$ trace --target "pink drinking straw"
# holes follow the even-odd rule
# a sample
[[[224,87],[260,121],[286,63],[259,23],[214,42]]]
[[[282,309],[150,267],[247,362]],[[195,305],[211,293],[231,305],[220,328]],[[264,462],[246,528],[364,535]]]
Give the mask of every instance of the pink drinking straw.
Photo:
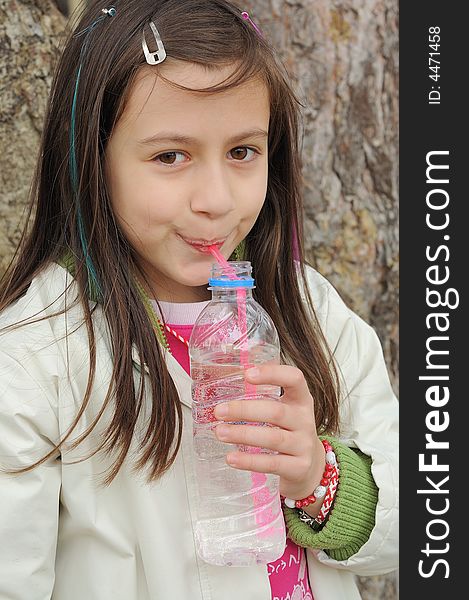
[[[240,329],[242,337],[242,342],[240,352],[240,360],[245,369],[249,368],[249,354],[247,344],[247,329],[246,306],[246,293],[245,288],[237,288],[238,308],[238,317]],[[222,254],[216,245],[208,247],[211,253],[224,268],[229,278],[233,280],[238,279],[236,272]],[[249,397],[255,395],[255,386],[246,382],[245,384],[246,394]]]
[[[250,367],[247,334],[246,301],[246,292],[245,288],[237,288],[237,295],[238,317],[242,343],[240,351],[240,360],[245,370]],[[263,473],[251,472],[252,488],[252,493],[255,507],[261,506],[265,501],[269,499],[267,488],[263,487],[266,481],[266,475]],[[229,278],[233,280],[239,278],[233,268],[221,253],[219,249],[215,244],[207,248],[218,262],[223,266]],[[256,386],[245,381],[246,398],[254,397],[256,393]],[[265,521],[269,522],[269,513],[272,511],[267,511],[267,514],[261,512],[256,514],[256,521],[259,525],[263,525]],[[269,536],[271,527],[260,535]],[[256,448],[251,451],[260,454],[261,448]]]

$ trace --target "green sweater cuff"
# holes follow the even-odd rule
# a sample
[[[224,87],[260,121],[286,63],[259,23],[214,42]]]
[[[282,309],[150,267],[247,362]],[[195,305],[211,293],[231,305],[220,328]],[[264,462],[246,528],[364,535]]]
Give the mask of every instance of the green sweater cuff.
[[[324,550],[334,560],[343,561],[355,554],[368,539],[375,523],[375,513],[378,497],[378,490],[371,473],[371,459],[358,450],[354,450],[332,438],[327,438],[334,450],[339,466],[340,475],[334,502],[325,525],[318,531],[313,530],[309,525],[300,521],[297,510],[283,506],[284,515],[289,537],[300,546]]]

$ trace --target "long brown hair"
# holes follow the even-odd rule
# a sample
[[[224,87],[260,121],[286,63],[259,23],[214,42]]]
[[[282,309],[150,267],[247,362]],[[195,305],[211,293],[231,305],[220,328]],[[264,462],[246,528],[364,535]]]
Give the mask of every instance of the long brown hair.
[[[97,449],[115,453],[115,459],[105,481],[110,484],[120,468],[129,449],[146,396],[145,386],[150,386],[150,417],[139,445],[140,452],[134,468],[148,468],[150,481],[160,477],[173,464],[181,442],[182,412],[179,398],[135,284],[135,274],[145,277],[138,265],[138,257],[114,217],[104,174],[104,152],[115,125],[122,113],[137,72],[146,64],[142,48],[142,32],[151,20],[156,23],[169,58],[210,67],[233,65],[233,74],[219,85],[196,91],[214,93],[233,88],[255,77],[266,83],[270,95],[269,170],[266,200],[255,224],[245,240],[245,258],[254,264],[256,283],[254,296],[272,317],[280,337],[283,361],[294,363],[303,372],[313,397],[318,431],[335,431],[338,424],[338,376],[314,313],[312,300],[307,292],[307,307],[300,294],[300,279],[307,291],[302,240],[302,219],[300,139],[300,103],[288,82],[288,76],[270,43],[242,18],[240,8],[226,0],[121,0],[116,4],[117,16],[101,20],[89,34],[68,37],[55,74],[46,116],[37,168],[32,188],[30,228],[27,224],[22,240],[0,288],[0,311],[24,295],[33,278],[47,266],[67,255],[73,257],[74,275],[88,333],[90,352],[89,380],[81,408],[71,428],[54,450],[26,469],[31,469],[54,455],[71,434],[91,399],[96,365],[95,342],[90,295],[94,282],[99,285],[99,302],[107,322],[113,356],[113,371],[109,390],[101,414],[112,401],[113,417]],[[72,107],[79,63],[80,75],[74,119],[77,190],[72,189],[69,160]],[[102,0],[94,0],[86,7],[75,31],[82,31],[94,23],[102,8]],[[151,374],[135,389],[132,358],[133,345]],[[96,425],[100,415],[73,444],[77,446]],[[90,281],[89,262],[94,266],[96,282]],[[299,265],[294,259],[294,243],[299,253]],[[77,218],[77,198],[81,207]]]

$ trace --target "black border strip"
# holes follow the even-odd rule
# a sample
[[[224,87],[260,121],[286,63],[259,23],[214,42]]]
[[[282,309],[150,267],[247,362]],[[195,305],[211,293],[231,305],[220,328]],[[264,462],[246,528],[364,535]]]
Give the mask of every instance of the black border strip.
[[[400,422],[401,490],[399,600],[419,598],[441,600],[448,593],[455,594],[455,585],[465,586],[463,563],[466,557],[462,544],[467,528],[464,482],[468,479],[464,467],[465,449],[461,442],[469,433],[465,407],[469,394],[465,374],[469,374],[467,284],[469,256],[465,243],[469,236],[465,214],[469,199],[465,181],[469,168],[467,102],[464,92],[468,69],[469,12],[467,2],[400,2],[400,379]]]

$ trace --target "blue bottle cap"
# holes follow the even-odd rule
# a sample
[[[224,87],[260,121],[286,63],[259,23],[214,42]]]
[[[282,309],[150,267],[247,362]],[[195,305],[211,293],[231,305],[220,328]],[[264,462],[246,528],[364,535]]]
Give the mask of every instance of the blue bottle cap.
[[[208,282],[209,284],[209,289],[213,287],[234,288],[255,288],[254,284],[255,282],[253,278],[249,278],[234,280],[222,278],[220,279],[214,279],[210,278]]]

